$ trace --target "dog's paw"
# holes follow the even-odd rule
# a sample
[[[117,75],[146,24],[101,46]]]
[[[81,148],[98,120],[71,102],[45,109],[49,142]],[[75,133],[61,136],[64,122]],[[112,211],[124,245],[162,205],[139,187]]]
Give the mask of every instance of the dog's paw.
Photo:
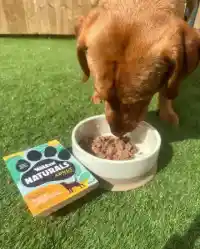
[[[94,93],[92,97],[91,96],[91,101],[95,104],[100,104],[102,102],[100,96],[99,97],[98,93]]]
[[[171,112],[167,111],[169,112],[163,111],[159,111],[159,116],[161,120],[169,123],[175,126],[178,126],[179,124],[179,118],[176,112],[174,111],[169,111]]]

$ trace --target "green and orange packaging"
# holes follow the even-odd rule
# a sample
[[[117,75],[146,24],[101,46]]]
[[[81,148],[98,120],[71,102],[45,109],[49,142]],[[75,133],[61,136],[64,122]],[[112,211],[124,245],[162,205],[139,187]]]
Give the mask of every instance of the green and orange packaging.
[[[94,176],[66,149],[57,140],[53,140],[45,144],[40,145],[30,149],[7,156],[3,158],[10,173],[22,196],[33,216],[43,215],[45,216],[74,201],[98,186],[98,182]]]

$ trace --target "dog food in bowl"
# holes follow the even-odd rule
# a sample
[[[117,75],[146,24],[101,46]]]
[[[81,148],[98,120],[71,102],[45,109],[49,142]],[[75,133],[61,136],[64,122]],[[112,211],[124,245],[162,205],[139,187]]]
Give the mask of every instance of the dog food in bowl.
[[[83,139],[80,143],[81,147],[89,153],[94,155],[100,158],[111,160],[125,160],[132,159],[137,152],[138,150],[136,146],[131,143],[128,137],[118,138],[119,137],[109,136],[99,136],[95,138],[88,138],[83,141]]]

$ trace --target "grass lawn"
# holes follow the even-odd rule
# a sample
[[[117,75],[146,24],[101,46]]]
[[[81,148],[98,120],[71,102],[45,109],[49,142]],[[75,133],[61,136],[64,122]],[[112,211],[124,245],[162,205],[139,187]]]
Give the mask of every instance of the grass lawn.
[[[162,135],[163,142],[159,162],[159,172],[151,183],[137,190],[123,193],[117,193],[96,191],[79,201],[46,218],[32,218],[17,189],[13,183],[3,161],[1,159],[0,175],[0,248],[6,249],[122,249],[200,249],[200,139],[200,70],[198,70],[182,84],[182,92],[176,102],[177,109],[180,114],[181,125],[179,129],[173,128],[159,121],[155,114],[156,101],[152,102],[147,119],[158,128]],[[87,85],[80,85],[81,72],[76,59],[75,44],[74,40],[34,39],[9,39],[1,38],[0,43],[0,105],[1,109],[0,122],[0,152],[1,156],[43,143],[49,140],[57,138],[66,146],[70,146],[70,137],[73,126],[82,119],[88,116],[103,112],[103,106],[93,106],[89,100],[92,91],[91,82]]]

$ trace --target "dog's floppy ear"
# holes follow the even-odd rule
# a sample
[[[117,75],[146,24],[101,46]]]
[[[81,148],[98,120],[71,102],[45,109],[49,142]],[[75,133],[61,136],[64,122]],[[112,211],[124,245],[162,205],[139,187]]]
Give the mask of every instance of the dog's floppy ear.
[[[75,24],[75,25],[74,29],[76,38],[77,38],[77,40],[80,35],[83,25],[84,21],[85,21],[85,17],[84,16],[80,16],[76,19]]]
[[[200,33],[197,29],[192,28],[185,22],[181,20],[179,29],[175,35],[171,39],[172,43],[173,42],[165,52],[164,55],[164,59],[168,65],[166,75],[166,91],[165,91],[167,99],[173,99],[177,97],[180,85],[181,80],[182,80],[196,69],[200,61]]]
[[[77,57],[82,70],[84,74],[82,81],[85,82],[87,81],[90,75],[90,71],[88,65],[86,55],[87,48],[85,40],[86,40],[86,36],[85,21],[86,18],[83,16],[82,16],[78,18],[75,25],[75,34],[77,41]]]
[[[99,15],[99,11],[98,8],[94,8],[96,9],[92,9],[86,17],[82,16],[77,19],[75,26],[75,33],[77,41],[77,54],[78,60],[82,70],[84,73],[83,82],[85,82],[89,79],[90,75],[90,71],[87,60],[87,56],[86,56],[88,48],[87,41],[87,35],[90,29],[97,19]]]

